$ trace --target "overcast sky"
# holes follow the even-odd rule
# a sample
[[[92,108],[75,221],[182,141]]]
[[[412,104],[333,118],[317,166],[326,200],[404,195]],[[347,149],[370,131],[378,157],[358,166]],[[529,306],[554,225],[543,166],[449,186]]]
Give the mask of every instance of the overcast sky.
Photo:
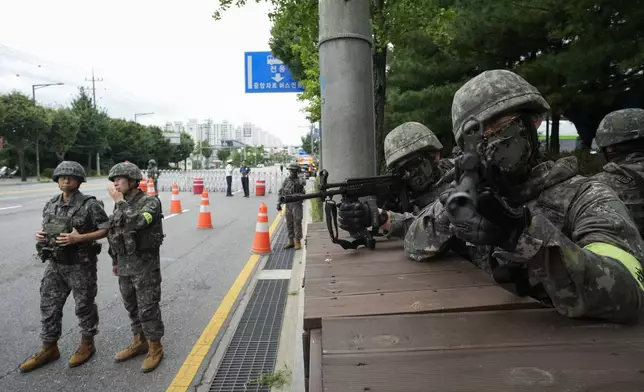
[[[102,78],[96,89],[98,105],[107,109],[111,116],[132,119],[137,112],[155,112],[152,116],[139,117],[140,123],[163,125],[167,121],[211,118],[215,121],[227,120],[236,123],[250,121],[281,138],[285,144],[298,144],[308,124],[294,93],[245,94],[244,89],[244,52],[268,50],[271,24],[267,16],[270,6],[249,1],[247,7],[228,11],[220,22],[210,18],[219,1],[191,0],[182,1],[160,0],[112,0],[108,1],[82,0],[6,0],[11,6],[5,5],[0,13],[0,94],[16,89],[30,95],[32,83],[64,82],[64,86],[49,87],[36,91],[37,102],[47,105],[68,104],[80,86],[89,86],[93,67],[96,78]]]

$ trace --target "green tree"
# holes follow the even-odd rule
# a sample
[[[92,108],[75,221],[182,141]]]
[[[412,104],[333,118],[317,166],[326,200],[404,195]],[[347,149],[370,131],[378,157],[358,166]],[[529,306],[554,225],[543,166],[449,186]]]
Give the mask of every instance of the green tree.
[[[306,135],[302,136],[301,135],[302,149],[308,154],[313,154],[317,152],[319,152],[319,139],[317,140],[312,140],[311,133],[307,133]]]
[[[511,0],[471,1],[455,1],[450,17],[441,20],[440,46],[464,64],[476,64],[479,69],[504,68],[513,69],[539,88],[551,105],[553,119],[563,115],[574,123],[585,146],[590,146],[598,124],[606,113],[624,106],[641,106],[644,83],[640,74],[644,68],[644,56],[639,48],[644,48],[644,37],[640,26],[644,10],[639,2],[599,2],[587,0],[575,0],[562,3],[554,0],[536,0],[529,3]]]
[[[77,96],[71,104],[72,110],[79,119],[80,127],[74,147],[74,152],[80,155],[86,155],[88,173],[92,168],[92,160],[96,153],[103,152],[108,146],[107,137],[110,120],[106,112],[99,112],[93,105],[92,100],[82,87],[81,87]]]
[[[25,163],[25,152],[27,148],[31,146],[39,134],[47,134],[50,125],[45,110],[41,107],[35,104],[30,98],[23,94],[18,92],[13,92],[6,95],[0,96],[1,105],[3,108],[2,122],[0,124],[0,134],[17,152],[21,177],[23,183],[27,178],[27,171]]]
[[[51,125],[50,131],[47,138],[49,149],[55,153],[59,161],[63,161],[67,152],[71,149],[76,141],[77,135],[80,129],[80,119],[73,111],[68,108],[60,108],[53,110],[49,110]]]
[[[187,160],[187,158],[191,155],[194,150],[195,143],[191,136],[185,132],[181,132],[180,139],[180,144],[176,146],[174,152],[173,156],[172,161],[177,163],[183,161]]]
[[[231,153],[230,149],[227,149],[221,148],[217,150],[216,154],[218,159],[222,161],[222,162],[226,162],[226,161],[231,154]]]
[[[208,141],[204,140],[200,142],[201,147],[200,145],[201,154],[205,157],[207,162],[211,157],[213,152],[213,148],[210,145]]]
[[[232,161],[233,166],[238,167],[240,166],[243,159],[243,158],[241,154],[238,150],[233,150],[231,154],[231,158],[233,162]]]

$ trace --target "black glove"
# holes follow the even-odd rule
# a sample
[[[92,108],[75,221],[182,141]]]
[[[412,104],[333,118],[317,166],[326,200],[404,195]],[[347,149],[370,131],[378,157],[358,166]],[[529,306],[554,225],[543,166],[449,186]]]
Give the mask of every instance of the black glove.
[[[278,203],[277,206],[277,211],[281,211],[282,209],[281,203]]]
[[[355,201],[351,202],[341,202],[338,209],[338,221],[339,227],[343,230],[354,233],[371,226],[371,213],[369,205],[360,201]]]
[[[339,207],[338,220],[340,228],[351,233],[356,233],[368,227],[378,228],[384,224],[388,219],[388,215],[386,211],[379,212],[375,200],[370,200],[365,202],[358,201],[350,202],[342,202]]]

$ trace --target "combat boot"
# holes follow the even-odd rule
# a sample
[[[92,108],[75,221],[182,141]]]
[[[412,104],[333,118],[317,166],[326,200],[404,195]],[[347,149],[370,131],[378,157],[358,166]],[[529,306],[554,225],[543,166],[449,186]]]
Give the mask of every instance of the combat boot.
[[[295,246],[293,241],[292,239],[288,241],[288,242],[284,247],[284,249],[289,249],[294,247]]]
[[[115,362],[122,362],[128,360],[144,353],[148,352],[148,343],[144,337],[142,332],[138,334],[134,335],[133,343],[122,351],[118,352],[115,357]]]
[[[42,346],[39,352],[38,352],[29,359],[20,365],[19,368],[20,372],[25,373],[34,370],[52,362],[60,358],[60,354],[59,349],[56,342],[50,343],[43,342]]]
[[[159,364],[163,358],[164,353],[162,344],[161,344],[160,340],[148,340],[148,344],[149,348],[147,355],[143,362],[141,369],[144,373],[150,372],[154,370]]]
[[[295,244],[294,249],[297,250],[301,249],[301,241],[299,240],[295,240]]]
[[[94,341],[93,337],[87,337],[83,336],[81,340],[79,347],[69,361],[68,365],[72,368],[79,366],[83,364],[89,360],[95,353],[95,348]]]

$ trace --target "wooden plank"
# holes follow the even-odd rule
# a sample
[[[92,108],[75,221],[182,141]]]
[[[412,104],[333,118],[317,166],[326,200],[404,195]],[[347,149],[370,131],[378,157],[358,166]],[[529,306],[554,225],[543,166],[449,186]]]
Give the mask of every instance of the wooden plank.
[[[383,253],[374,252],[374,255],[370,257],[363,257],[359,256],[353,260],[349,257],[344,257],[340,260],[336,259],[332,259],[328,262],[321,264],[318,260],[308,264],[311,259],[316,258],[321,256],[313,256],[309,259],[307,254],[307,264],[305,274],[307,279],[347,277],[356,277],[423,273],[439,271],[464,271],[476,269],[474,265],[467,261],[457,256],[447,257],[443,259],[424,263],[419,262],[408,259],[404,253],[395,253],[395,257],[388,257]]]
[[[310,354],[309,377],[308,392],[323,392],[322,365],[322,354],[323,350],[322,339],[322,333],[320,329],[311,330],[310,341]]]
[[[620,342],[621,343],[644,343],[644,325],[628,326],[585,320],[573,320],[560,315],[553,309],[544,309],[461,313],[425,314],[414,314],[390,316],[327,318],[322,321],[324,348],[325,354],[361,352],[377,352],[415,350],[440,350],[474,348],[543,346]]]
[[[449,350],[323,355],[324,388],[326,392],[446,392],[532,392],[555,391],[594,392],[634,392],[643,390],[644,378],[642,363],[644,356],[644,345],[639,342],[635,344],[614,343],[610,344],[593,343],[574,346],[540,346],[507,348],[502,350],[495,348],[469,348]]]
[[[488,285],[496,285],[488,274],[477,268],[465,271],[434,271],[415,274],[403,274],[379,276],[367,276],[326,278],[310,279],[306,280],[306,297],[322,297],[395,292],[441,289],[463,287],[472,287]]]
[[[307,255],[330,254],[339,255],[351,253],[363,253],[380,252],[384,250],[395,249],[404,250],[404,243],[401,239],[391,240],[380,240],[378,241],[374,250],[367,249],[363,247],[354,250],[350,249],[345,250],[339,245],[332,242],[328,234],[329,233],[316,232],[314,237],[307,238]],[[350,238],[344,238],[347,240],[353,240]]]
[[[304,329],[321,328],[321,318],[345,316],[385,315],[411,313],[433,313],[444,312],[531,308],[541,307],[536,301],[529,297],[521,298],[497,286],[485,286],[481,287],[468,287],[453,289],[414,291],[330,297],[306,297],[304,309]]]

